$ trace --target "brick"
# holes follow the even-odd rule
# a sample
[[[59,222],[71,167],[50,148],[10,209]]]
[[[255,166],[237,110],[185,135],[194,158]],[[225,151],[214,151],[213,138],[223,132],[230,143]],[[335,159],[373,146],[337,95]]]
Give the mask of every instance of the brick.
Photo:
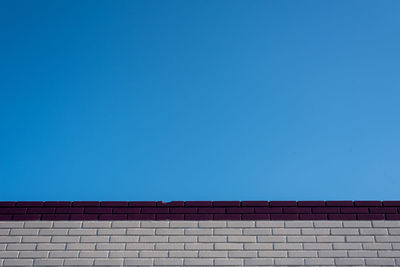
[[[176,207],[174,208],[170,208],[170,213],[179,213],[183,214],[188,213],[197,213],[197,208],[183,207]]]
[[[325,202],[323,201],[298,201],[297,205],[300,207],[323,207],[325,206]]]
[[[356,207],[370,207],[374,206],[375,207],[382,206],[382,202],[380,201],[355,201],[354,204]]]
[[[227,213],[240,214],[250,213],[254,213],[254,208],[248,207],[236,207],[232,208],[227,208]]]
[[[314,223],[314,227],[319,228],[326,228],[337,227],[335,228],[343,227],[342,222],[340,221],[315,221]]]
[[[77,258],[79,253],[79,251],[50,251],[49,256],[51,258]],[[46,251],[45,253],[47,253]]]
[[[28,214],[24,215],[13,215],[13,220],[27,221],[30,220],[40,220],[41,216],[40,214]]]
[[[163,258],[158,258],[154,259],[154,265],[157,266],[161,265],[162,266],[174,266],[183,265],[183,259],[164,258]]]
[[[239,259],[221,258],[216,258],[214,261],[214,265],[218,266],[223,265],[225,266],[240,265],[238,266],[243,265],[243,259]]]
[[[348,251],[348,257],[363,258],[372,257],[376,257],[378,256],[377,251],[369,250],[352,250]]]
[[[184,218],[186,219],[184,220],[213,220],[213,215],[211,214],[185,214]]]
[[[222,228],[226,227],[226,222],[224,221],[199,221],[198,223],[198,227],[203,228]]]
[[[40,236],[36,238],[39,239],[40,237],[40,240],[28,240],[25,242],[50,242],[50,237],[52,243],[65,243],[78,242],[80,241],[80,237],[78,236]]]
[[[126,207],[124,208],[113,208],[113,213],[118,214],[139,214],[141,209],[136,207]]]
[[[301,231],[302,235],[329,235],[330,233],[330,229],[326,228],[302,228]]]
[[[275,259],[274,260],[274,265],[294,265],[292,266],[300,265],[304,265],[304,259],[298,258],[277,258]]]
[[[86,235],[84,236],[92,235],[96,235],[97,231],[97,229],[93,229],[87,228],[85,229],[69,229],[68,231],[68,235]]]
[[[12,235],[38,235],[39,231],[39,229],[11,229],[10,234],[10,235],[14,236]]]
[[[273,265],[273,259],[271,258],[256,258],[254,259],[245,259],[244,261],[244,265],[247,266],[262,266]]]
[[[299,213],[310,214],[312,210],[311,208],[299,207],[284,207],[283,209],[283,213]]]
[[[342,249],[349,250],[355,249],[356,250],[360,250],[362,249],[362,245],[359,243],[333,243],[333,249],[338,250]]]
[[[143,250],[141,249],[149,250],[153,250],[155,245],[153,244],[155,243],[127,243],[126,246],[126,250]],[[122,243],[113,243],[116,245],[121,245],[122,249],[124,246],[124,244]],[[159,242],[158,244],[160,244]]]
[[[98,229],[97,232],[98,235],[123,235],[127,234],[127,230],[123,228],[117,228],[113,229],[114,228],[110,229]]]
[[[335,258],[335,263],[336,265],[353,266],[364,266],[364,260],[361,258]]]
[[[187,228],[189,229],[185,229],[184,232],[185,235],[211,235],[213,234],[213,230],[211,229],[194,229],[196,228],[191,229]],[[183,229],[178,229],[181,230],[182,230],[182,234],[183,233]]]
[[[158,204],[154,201],[132,201],[128,202],[128,205],[132,207],[156,207],[157,205]]]
[[[155,235],[155,229],[151,228],[128,228],[127,231],[127,235],[151,235],[149,236]],[[162,229],[158,229],[156,230],[160,230]]]
[[[215,243],[215,250],[243,250],[243,244],[241,243]],[[205,244],[204,242],[203,244]]]
[[[359,229],[357,228],[332,228],[330,229],[331,235],[359,235]]]
[[[345,237],[343,236],[316,236],[317,240],[317,242],[322,242],[320,243],[327,242],[345,242]]]
[[[184,265],[187,266],[194,266],[192,265],[199,266],[209,266],[213,265],[213,259],[204,259],[194,258],[192,259],[184,259]]]
[[[362,242],[367,243],[374,242],[374,236],[346,236],[346,242],[350,242],[348,243],[354,242],[359,243],[357,242]]]
[[[139,241],[139,237],[137,236],[111,236],[110,238],[110,242],[113,243],[122,243],[137,242]],[[98,241],[101,242],[108,242],[106,241]],[[105,238],[108,238],[106,235]],[[83,236],[82,238],[84,238]],[[83,242],[82,240],[81,242]]]
[[[27,210],[26,208],[0,208],[0,214],[24,214],[28,211]]]
[[[36,250],[46,251],[61,250],[65,250],[66,248],[66,244],[60,243],[38,243],[37,246]],[[94,249],[94,246],[93,247]]]
[[[137,251],[110,251],[108,257],[113,258],[137,258],[139,256],[139,252]],[[107,257],[107,251],[99,251],[106,253],[106,256],[103,257]],[[81,253],[81,257],[83,257],[82,255],[82,251]],[[88,256],[91,257],[93,256]]]
[[[35,259],[34,262],[34,266],[59,266],[63,264],[64,260],[62,259]]]
[[[96,245],[95,243],[68,243],[66,249],[67,250],[94,250]],[[63,245],[65,244],[60,244]]]
[[[99,220],[126,220],[128,216],[125,214],[102,214],[99,216]]]
[[[398,211],[396,207],[376,207],[374,208],[369,208],[369,210],[371,213],[375,213],[386,214],[386,213],[390,214],[390,213],[394,214],[398,213]]]
[[[214,235],[242,235],[242,229],[240,228],[218,228],[214,229]]]
[[[174,258],[191,258],[198,257],[198,251],[169,251],[169,257]]]
[[[170,236],[169,238],[169,242],[187,243],[190,242],[197,242],[197,237],[195,236]],[[165,237],[163,236],[158,236],[161,237]]]
[[[326,201],[326,206],[329,207],[353,207],[354,203],[351,201]]]
[[[105,258],[103,259],[95,259],[94,261],[94,265],[97,266],[111,266],[115,265],[120,266],[123,264],[124,260],[122,259]]]
[[[184,214],[156,214],[156,220],[184,220]]]
[[[259,208],[255,208],[255,213],[259,213],[272,214],[279,214],[283,212],[283,208],[279,207],[261,207]]]
[[[158,242],[168,242],[168,236],[140,236],[139,238],[139,242],[147,242],[151,243]],[[178,242],[180,241],[175,241]]]
[[[111,214],[113,209],[112,208],[100,207],[89,207],[84,209],[84,213],[93,214],[104,214],[109,213]]]
[[[141,209],[141,213],[146,214],[160,214],[165,213],[163,214],[169,213],[169,208],[165,207],[160,207],[154,208],[146,207]]]
[[[168,228],[169,226],[169,222],[167,221],[142,221],[140,225],[140,227],[147,228]]]
[[[279,250],[301,250],[302,248],[302,244],[300,243],[274,243],[273,246],[274,249]]]
[[[285,222],[284,226],[288,228],[295,228],[299,227],[304,228],[313,228],[313,221],[285,221]]]
[[[166,202],[158,201],[156,204],[157,206],[162,207],[184,207],[184,201],[174,201]]]
[[[46,251],[21,251],[18,256],[18,258],[24,259],[28,258],[30,259],[39,258],[47,258],[48,252]]]
[[[155,249],[158,250],[184,250],[184,243],[159,243],[155,244]]]
[[[14,243],[10,243],[8,244],[7,245],[7,250],[10,251],[18,251],[31,250],[35,250],[37,245],[36,244],[32,244]]]
[[[287,242],[292,243],[297,243],[302,242],[300,243],[312,242],[316,242],[316,237],[314,236],[288,236],[287,238]]]
[[[273,247],[272,243],[268,242],[266,243],[245,243],[244,246],[245,250],[272,250],[273,248]]]
[[[383,201],[383,206],[392,207],[400,207],[400,201]]]
[[[371,226],[371,222],[367,221],[344,221],[343,223],[343,227],[354,228],[370,228]]]
[[[242,220],[270,220],[270,215],[268,214],[243,214],[242,216]]]
[[[32,266],[33,264],[33,259],[4,259],[3,264],[3,266]]]
[[[83,228],[111,228],[111,222],[95,221],[84,221],[82,225]]]
[[[78,221],[87,220],[98,220],[99,216],[98,214],[71,214],[70,217],[71,220],[80,220]]]
[[[130,258],[126,258],[128,259],[124,259],[124,266],[152,266],[153,264],[153,259],[146,259],[144,258],[140,259]]]
[[[253,258],[257,257],[257,251],[228,251],[228,256],[231,258]]]
[[[128,201],[102,201],[101,203],[100,201],[100,206],[105,207],[127,207],[128,205]]]
[[[228,242],[235,242],[248,243],[252,243],[256,242],[257,237],[255,236],[228,236]]]
[[[305,261],[305,265],[320,265],[318,266],[326,265],[330,265],[328,266],[334,265],[334,259],[324,258],[306,258]]]
[[[300,235],[300,228],[273,228],[272,231],[273,235]]]
[[[155,232],[156,235],[184,235],[184,234],[187,229],[174,229],[162,228],[160,229],[156,229]],[[147,230],[151,230],[149,229],[144,229]]]
[[[214,214],[213,216],[214,220],[241,220],[241,215],[239,214]]]
[[[53,228],[81,228],[82,224],[82,222],[76,221],[57,221],[59,222],[54,222]]]
[[[213,204],[214,207],[240,207],[240,201],[214,201]]]
[[[343,257],[347,257],[347,251],[345,250],[319,250],[318,253],[318,257],[322,258],[329,257],[327,258]]]
[[[47,207],[43,207],[39,208],[28,208],[27,211],[28,214],[51,214],[55,213],[55,208]]]
[[[212,207],[213,205],[212,201],[186,201],[185,204],[186,207]]]
[[[328,219],[331,220],[356,220],[356,214],[328,214]]]
[[[21,207],[41,207],[43,206],[43,202],[37,201],[19,201],[21,202],[16,202],[16,205],[14,206]]]
[[[266,228],[273,227],[284,227],[284,222],[282,221],[256,221],[255,224],[256,227]]]
[[[357,217],[359,220],[383,220],[385,219],[385,215],[383,214],[358,214]]]
[[[230,228],[241,228],[245,227],[248,228],[255,227],[255,222],[251,221],[228,221],[227,223],[227,227]]]
[[[245,228],[247,229],[243,229],[243,234],[246,235],[272,235],[272,229],[268,228]],[[236,229],[239,230],[241,229]],[[234,230],[236,230],[235,228]]]
[[[273,242],[286,242],[286,236],[257,236],[257,242],[262,242],[260,243],[264,242],[268,243]]]
[[[295,207],[297,206],[297,202],[295,201],[270,201],[269,203],[271,207]]]
[[[226,251],[214,251],[200,250],[199,253],[199,257],[202,258],[227,258],[228,256],[228,252]]]
[[[373,227],[379,227],[377,228],[384,227],[400,227],[400,221],[373,221],[372,223]]]
[[[267,207],[269,206],[269,202],[267,201],[242,201],[241,204],[242,207]]]
[[[0,201],[0,207],[14,207],[16,204],[16,202],[8,201]]]
[[[72,204],[72,202],[68,201],[45,201],[43,204],[44,207],[70,207]]]
[[[368,208],[360,207],[353,207],[349,208],[340,208],[341,213],[346,213],[344,214],[348,213],[352,214],[357,213],[355,214],[360,214],[365,213],[363,214],[368,214],[369,212]]]
[[[136,228],[140,227],[140,222],[138,221],[113,221],[111,227],[114,228],[128,228],[132,227]]]
[[[306,250],[331,250],[332,248],[332,244],[330,243],[304,243],[303,245],[303,249]]]
[[[154,214],[128,214],[128,220],[154,220],[156,219],[156,215]]]
[[[258,252],[258,256],[261,258],[265,257],[268,258],[277,258],[281,257],[284,258],[288,257],[288,253],[287,251],[269,250],[259,250]],[[272,248],[272,243],[271,245],[271,250]]]
[[[127,250],[129,246],[133,244],[134,243],[126,243],[128,244],[122,243],[110,243],[106,242],[108,243],[97,243],[96,246],[96,250],[122,250],[125,248],[125,244],[126,246]],[[69,243],[67,246],[67,250],[68,248]]]
[[[371,265],[380,266],[395,266],[395,259],[385,258],[366,258],[365,261],[367,266]]]
[[[41,218],[43,220],[53,220],[51,221],[59,220],[57,221],[69,220],[70,216],[69,214],[43,214]]]
[[[298,214],[271,214],[270,217],[271,215],[271,220],[298,220],[299,218]]]
[[[168,256],[168,251],[140,251],[139,253],[139,257],[142,258],[167,258]]]
[[[19,253],[18,251],[0,251],[0,259],[11,258],[17,258]],[[20,253],[22,253],[21,251]]]
[[[198,236],[198,242],[213,243],[219,242],[220,243],[226,243],[227,241],[227,237],[225,236]]]

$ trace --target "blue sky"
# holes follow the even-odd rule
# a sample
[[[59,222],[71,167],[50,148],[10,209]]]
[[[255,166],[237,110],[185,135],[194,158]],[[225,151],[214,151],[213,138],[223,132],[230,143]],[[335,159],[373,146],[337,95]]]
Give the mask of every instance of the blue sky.
[[[0,10],[0,200],[332,200],[337,199],[364,200],[368,199],[385,200],[400,199],[400,2],[396,1],[29,1],[25,2],[1,1]]]

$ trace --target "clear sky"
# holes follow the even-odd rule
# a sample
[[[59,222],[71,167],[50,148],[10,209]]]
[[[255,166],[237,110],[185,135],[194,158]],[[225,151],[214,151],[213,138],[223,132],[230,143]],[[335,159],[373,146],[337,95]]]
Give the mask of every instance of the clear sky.
[[[188,1],[0,1],[0,200],[335,200],[392,200],[400,197],[400,1]]]

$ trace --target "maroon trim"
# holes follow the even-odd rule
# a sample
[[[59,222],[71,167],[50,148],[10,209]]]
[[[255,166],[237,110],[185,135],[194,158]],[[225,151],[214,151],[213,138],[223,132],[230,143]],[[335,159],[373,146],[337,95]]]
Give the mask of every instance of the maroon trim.
[[[5,201],[0,203],[0,221],[27,220],[400,220],[400,201],[279,201],[174,201],[170,202],[152,201],[79,201],[72,202],[68,201],[27,201],[17,202]]]

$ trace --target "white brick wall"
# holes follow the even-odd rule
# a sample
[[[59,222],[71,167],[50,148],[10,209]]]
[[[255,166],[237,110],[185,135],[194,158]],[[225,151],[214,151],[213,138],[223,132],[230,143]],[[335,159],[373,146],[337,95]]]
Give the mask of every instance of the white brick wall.
[[[400,266],[400,221],[82,221],[44,221],[4,222],[0,223],[0,266],[7,266]]]

